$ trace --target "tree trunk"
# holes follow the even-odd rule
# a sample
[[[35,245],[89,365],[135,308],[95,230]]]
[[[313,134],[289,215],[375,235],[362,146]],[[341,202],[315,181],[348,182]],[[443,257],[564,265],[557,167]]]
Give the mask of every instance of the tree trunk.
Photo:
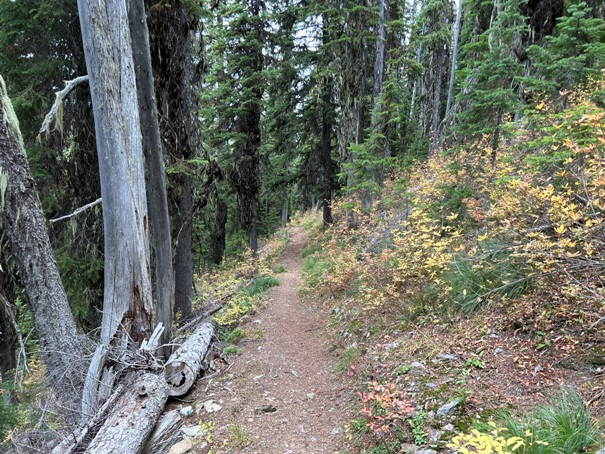
[[[160,344],[165,345],[163,354],[167,358],[170,354],[170,349],[167,345],[172,337],[172,322],[175,287],[172,263],[172,240],[165,181],[165,173],[157,110],[152,73],[149,39],[144,4],[144,0],[130,0],[129,21],[133,50],[141,127],[143,148],[147,170],[147,180],[148,200],[153,247],[155,255],[156,299],[156,325],[162,323],[165,329]]]
[[[332,165],[331,148],[332,116],[332,103],[331,99],[332,85],[331,75],[325,77],[321,102],[322,127],[321,144],[321,162],[323,169],[323,223],[325,227],[333,223],[331,207],[332,199]]]
[[[213,230],[211,235],[210,246],[211,249],[210,254],[210,259],[212,263],[217,265],[221,263],[226,245],[226,227],[228,211],[227,204],[217,194],[217,203]]]
[[[386,47],[387,0],[380,0],[377,41],[373,75],[374,81],[372,94],[374,102],[371,119],[371,128],[372,134],[377,134],[382,126],[383,96],[384,68]],[[368,198],[367,204],[371,205],[375,200],[382,187],[384,171],[384,164],[380,163],[372,163],[372,178],[375,188]],[[384,143],[376,137],[370,137],[373,159],[382,159],[384,155]]]
[[[174,311],[180,320],[186,320],[191,316],[192,310],[193,288],[193,278],[194,272],[193,268],[192,239],[192,222],[193,204],[192,183],[191,178],[187,175],[180,175],[178,179],[179,185],[179,192],[174,195],[178,203],[178,209],[174,215],[175,241],[175,259],[174,263],[175,281],[175,300]]]
[[[78,0],[87,67],[89,74],[100,168],[105,244],[105,277],[104,311],[101,333],[101,342],[108,345],[118,328],[125,329],[135,342],[143,340],[151,331],[151,293],[148,236],[148,221],[139,115],[135,77],[127,18],[126,6],[123,0]]]
[[[497,113],[496,124],[493,137],[492,144],[492,149],[490,158],[492,166],[494,166],[496,161],[498,146],[499,148],[500,135],[501,125],[504,115],[504,111],[501,107]]]
[[[460,30],[460,26],[462,10],[462,0],[457,0],[457,4],[456,15],[454,26],[454,31],[452,41],[452,45],[453,49],[452,54],[451,68],[448,91],[448,95],[447,99],[445,117],[448,117],[450,111],[451,105],[453,98],[453,94],[455,79],[455,73],[457,66],[458,45]]]
[[[40,340],[40,346],[52,387],[70,417],[77,411],[86,361],[83,340],[78,334],[60,278],[48,236],[45,221],[33,180],[27,161],[18,122],[7,94],[4,82],[0,76],[0,219],[11,246],[12,253],[16,261],[20,280],[26,292],[28,304],[33,315],[35,328]]]
[[[288,198],[286,198],[283,204],[281,212],[281,223],[282,227],[285,227],[288,221],[289,217],[289,202]]]
[[[372,126],[376,125],[378,121],[376,115],[380,113],[381,107],[381,97],[383,89],[384,71],[384,63],[386,48],[386,27],[387,5],[387,0],[380,0],[378,27],[378,33],[376,45],[376,52],[374,65],[373,82],[373,90],[372,94],[374,103],[374,111],[372,117]]]
[[[183,425],[183,421],[177,410],[172,410],[162,416],[156,425],[145,446],[142,453],[149,454],[164,454],[168,452],[171,447],[183,438],[180,430]]]
[[[78,5],[94,115],[103,207],[103,218],[105,250],[103,319],[101,329],[101,349],[113,342],[113,347],[124,348],[132,341],[140,342],[151,333],[152,307],[148,234],[148,219],[138,102],[126,4],[124,0],[78,0]],[[94,397],[104,360],[103,355],[95,355],[96,361],[91,362],[86,384],[85,395]],[[97,403],[94,399],[83,403],[83,412],[86,417],[95,413]]]
[[[410,122],[412,122],[414,115],[414,110],[418,88],[418,78],[416,78],[413,83],[413,86],[411,99],[410,110],[408,120]],[[421,42],[416,51],[416,61],[420,66],[423,47]],[[422,77],[422,73],[421,75],[420,77]],[[424,34],[424,28],[423,31]]]
[[[428,157],[432,156],[436,148],[439,141],[439,134],[438,132],[440,119],[441,101],[441,89],[445,59],[445,51],[443,45],[438,45],[436,52],[437,54],[436,58],[435,77],[433,97],[433,103],[431,127],[431,133],[429,139],[429,144]]]
[[[258,214],[258,200],[251,200],[251,206],[249,210],[250,218],[250,223],[247,229],[247,232],[249,240],[249,245],[252,252],[253,257],[257,257],[258,247],[258,236],[257,232]]]
[[[197,19],[194,18],[190,8],[185,0],[175,0],[168,3],[145,0],[148,10],[148,24],[150,32],[152,64],[155,82],[159,119],[166,160],[171,164],[178,162],[185,164],[194,157],[198,148],[198,133],[199,127],[192,93],[196,82],[192,73],[191,37],[197,26]],[[193,292],[193,252],[192,247],[193,181],[186,173],[177,172],[169,176],[169,199],[173,225],[172,238],[174,245],[174,268],[175,290],[174,313],[187,318],[191,312],[191,304]]]

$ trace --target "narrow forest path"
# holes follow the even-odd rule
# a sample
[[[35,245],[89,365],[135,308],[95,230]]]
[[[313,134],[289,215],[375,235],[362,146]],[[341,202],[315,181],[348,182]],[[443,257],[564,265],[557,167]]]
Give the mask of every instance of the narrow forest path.
[[[286,272],[278,275],[280,285],[271,289],[268,295],[270,303],[241,328],[247,334],[239,344],[242,350],[227,373],[209,383],[201,382],[196,393],[204,393],[196,397],[197,402],[212,399],[222,407],[218,412],[202,416],[204,421],[213,420],[214,452],[244,452],[268,454],[275,453],[322,453],[347,452],[341,428],[349,419],[348,412],[352,398],[353,388],[345,377],[334,373],[335,360],[329,351],[329,344],[324,334],[328,315],[304,302],[299,297],[302,262],[300,254],[304,243],[304,235],[299,229],[291,229],[289,242],[281,261],[287,268]]]

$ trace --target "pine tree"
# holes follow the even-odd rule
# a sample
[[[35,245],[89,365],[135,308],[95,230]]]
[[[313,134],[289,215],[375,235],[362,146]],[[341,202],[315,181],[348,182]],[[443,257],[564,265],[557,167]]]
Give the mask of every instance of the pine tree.
[[[174,272],[175,284],[174,313],[183,318],[188,318],[192,310],[194,265],[193,248],[193,217],[196,206],[194,173],[200,171],[199,160],[199,126],[196,112],[199,84],[199,77],[194,62],[194,36],[198,29],[200,13],[190,1],[180,0],[165,3],[146,0],[150,38],[151,55],[159,120],[168,174],[167,178],[168,196],[172,225],[172,235],[174,254]]]
[[[2,28],[0,35],[0,72],[7,78],[7,87],[18,115],[30,164],[40,194],[43,210],[50,220],[69,213],[101,197],[93,121],[88,84],[82,84],[72,91],[64,103],[59,120],[59,130],[37,138],[41,122],[55,98],[54,92],[64,87],[63,81],[87,74],[85,63],[76,1],[24,0],[16,2],[0,2],[0,21]],[[79,326],[87,330],[96,329],[100,323],[103,281],[103,239],[101,210],[89,210],[69,220],[53,223],[49,235],[54,248],[59,269],[72,310]]]

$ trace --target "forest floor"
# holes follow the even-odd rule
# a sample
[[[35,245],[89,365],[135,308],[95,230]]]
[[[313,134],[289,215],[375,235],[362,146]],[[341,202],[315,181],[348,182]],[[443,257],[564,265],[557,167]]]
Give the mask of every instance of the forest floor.
[[[372,444],[369,432],[354,425],[360,420],[358,391],[363,391],[370,381],[396,383],[406,396],[403,402],[414,408],[414,416],[402,426],[405,443],[399,445],[398,452],[421,453],[452,452],[443,446],[457,433],[467,431],[472,422],[490,418],[497,409],[526,410],[557,394],[562,385],[579,390],[596,418],[605,415],[605,364],[584,359],[592,350],[600,348],[602,336],[577,324],[569,317],[558,319],[556,326],[547,325],[540,305],[532,299],[512,306],[504,302],[470,315],[446,321],[432,315],[402,323],[395,314],[386,313],[360,324],[358,332],[328,328],[329,323],[346,327],[347,305],[317,291],[316,300],[301,298],[302,266],[301,249],[306,246],[303,231],[292,226],[289,230],[290,241],[278,263],[287,269],[277,276],[281,285],[270,289],[264,298],[269,301],[257,312],[244,318],[240,328],[242,334],[237,355],[226,356],[227,362],[222,369],[199,380],[192,392],[172,408],[192,407],[192,414],[185,418],[185,425],[202,432],[184,441],[183,450],[170,450],[171,454],[184,452],[207,453],[352,453]],[[370,449],[362,452],[384,452]]]
[[[327,316],[322,309],[302,300],[299,295],[301,279],[301,250],[304,244],[304,234],[295,228],[290,231],[290,241],[279,263],[287,268],[279,277],[280,285],[271,289],[267,295],[270,303],[241,325],[244,336],[238,345],[241,350],[238,356],[230,358],[231,366],[213,379],[201,379],[187,400],[206,404],[205,408],[218,410],[210,413],[202,409],[197,416],[191,416],[192,422],[201,418],[204,424],[212,423],[212,443],[189,451],[203,453],[213,447],[213,452],[280,453],[337,452],[344,448],[343,426],[350,420],[349,412],[355,387],[347,383],[348,377],[335,373],[335,360],[330,351],[330,344],[325,334]]]

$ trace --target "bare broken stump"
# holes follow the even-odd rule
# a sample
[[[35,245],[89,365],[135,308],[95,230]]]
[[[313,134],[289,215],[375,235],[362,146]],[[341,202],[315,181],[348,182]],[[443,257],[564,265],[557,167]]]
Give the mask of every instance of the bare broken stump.
[[[181,396],[188,392],[197,379],[214,333],[214,324],[210,321],[206,320],[199,324],[188,338],[171,356],[166,364],[164,374],[165,379],[169,387],[169,392],[171,396]]]

